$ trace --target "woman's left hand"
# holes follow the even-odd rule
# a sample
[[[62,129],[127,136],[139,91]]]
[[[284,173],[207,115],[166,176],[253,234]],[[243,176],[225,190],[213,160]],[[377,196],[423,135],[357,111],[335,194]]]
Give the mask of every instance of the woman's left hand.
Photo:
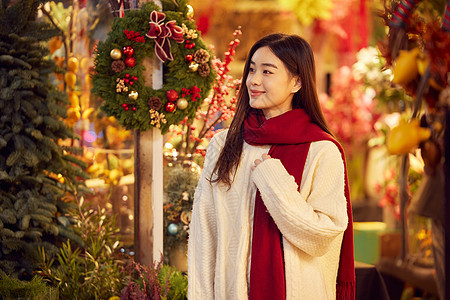
[[[257,158],[254,162],[255,164],[251,167],[252,171],[255,170],[255,169],[261,162],[271,158],[269,155],[264,153],[262,156],[262,160],[258,159]]]

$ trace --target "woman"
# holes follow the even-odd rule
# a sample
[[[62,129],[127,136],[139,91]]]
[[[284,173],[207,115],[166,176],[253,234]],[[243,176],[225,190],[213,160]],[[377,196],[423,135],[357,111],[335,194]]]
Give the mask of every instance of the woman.
[[[344,155],[341,147],[332,137],[321,112],[315,85],[315,70],[313,53],[307,42],[296,35],[272,34],[261,39],[251,48],[245,66],[236,113],[229,130],[216,134],[209,144],[203,171],[195,195],[188,250],[188,299],[354,299],[354,278],[352,222]]]

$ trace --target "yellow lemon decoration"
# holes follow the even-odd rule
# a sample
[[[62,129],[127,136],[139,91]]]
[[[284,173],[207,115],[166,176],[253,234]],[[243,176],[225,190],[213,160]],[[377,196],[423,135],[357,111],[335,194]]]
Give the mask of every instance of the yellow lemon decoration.
[[[83,73],[87,73],[89,72],[89,68],[90,68],[92,64],[91,65],[91,61],[89,57],[84,57],[81,59],[80,66],[81,70]]]
[[[88,119],[90,116],[95,110],[95,108],[91,107],[87,108],[87,109],[83,111],[82,115],[82,119]]]
[[[417,59],[417,66],[418,72],[420,75],[424,75],[425,72],[430,63],[430,59],[424,54],[420,54]]]
[[[75,57],[70,57],[67,62],[67,66],[69,70],[75,73],[77,73],[79,66],[79,62],[77,58]]]
[[[123,172],[117,169],[112,169],[111,171],[110,169],[108,176],[109,182],[115,184],[113,185],[117,185],[119,182],[120,177],[123,176]]]
[[[80,104],[79,102],[79,98],[76,94],[72,92],[73,93],[70,93],[69,97],[69,101],[72,107],[77,108],[78,108]]]
[[[417,60],[420,53],[420,48],[415,48],[409,51],[405,50],[400,50],[397,58],[395,62],[393,73],[393,82],[401,85],[406,84],[413,80],[418,74],[418,69]]]
[[[401,121],[399,125],[393,128],[387,138],[386,142],[389,153],[394,154],[406,154],[418,146],[420,142],[430,139],[431,132],[428,128],[424,128],[419,126],[419,119],[414,119],[409,123],[404,122],[406,121]]]
[[[71,126],[73,125],[80,119],[81,115],[79,108],[70,107],[67,111],[67,117],[65,120],[68,125]]]
[[[64,76],[65,81],[70,88],[73,89],[75,88],[76,81],[77,79],[75,73],[71,71],[67,72],[66,72]]]
[[[418,71],[420,75],[423,75],[430,64],[430,58],[424,55],[419,55],[418,59],[417,60],[417,65]],[[430,77],[429,80],[429,84],[435,89],[439,91],[443,90],[443,87],[438,84],[435,80],[434,78]]]

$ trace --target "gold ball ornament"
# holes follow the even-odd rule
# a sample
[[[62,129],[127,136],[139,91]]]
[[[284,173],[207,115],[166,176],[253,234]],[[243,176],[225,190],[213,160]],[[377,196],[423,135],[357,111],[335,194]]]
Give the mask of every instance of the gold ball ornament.
[[[128,94],[128,98],[131,100],[137,100],[138,96],[138,92],[136,91],[132,91]]]
[[[191,62],[190,62],[189,66],[189,70],[193,72],[196,72],[198,70],[199,64],[194,61],[193,61]]]
[[[192,19],[194,16],[194,10],[192,6],[188,4],[187,7],[187,12],[186,14],[187,18]]]
[[[121,53],[120,49],[114,48],[116,49],[112,49],[110,53],[110,57],[114,60],[117,60],[121,58],[122,56],[122,51]]]
[[[183,110],[187,108],[188,106],[188,101],[184,98],[180,98],[177,102],[177,108],[181,110]]]

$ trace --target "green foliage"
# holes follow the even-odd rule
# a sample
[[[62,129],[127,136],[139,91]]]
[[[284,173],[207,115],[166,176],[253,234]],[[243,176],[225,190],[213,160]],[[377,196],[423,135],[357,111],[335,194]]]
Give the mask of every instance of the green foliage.
[[[33,1],[21,0],[15,1],[1,0],[0,12],[0,109],[2,113],[0,117],[0,269],[29,279],[38,262],[38,248],[42,246],[49,255],[56,253],[56,246],[68,238],[77,240],[77,236],[71,228],[69,221],[63,224],[59,220],[70,206],[70,198],[79,193],[80,179],[88,177],[82,170],[83,163],[75,158],[70,148],[64,150],[57,144],[61,140],[76,138],[74,132],[61,121],[66,115],[67,96],[55,88],[51,83],[49,76],[56,67],[52,61],[45,59],[50,51],[44,46],[46,41],[58,32],[49,24],[36,19],[38,6],[46,1]]]
[[[124,282],[126,274],[121,271],[124,264],[117,255],[117,249],[119,245],[119,241],[118,237],[119,229],[115,224],[115,218],[107,215],[105,209],[89,209],[88,207],[80,205],[77,211],[71,211],[71,216],[75,223],[74,225],[81,237],[84,247],[73,248],[69,242],[65,243],[57,255],[57,265],[53,259],[49,259],[44,250],[41,251],[42,265],[42,269],[38,272],[53,286],[58,287],[59,293],[63,299],[106,299],[114,295],[119,295],[125,284]]]
[[[129,271],[129,282],[123,291],[120,298],[125,300],[144,299],[158,300],[163,299],[180,300],[187,299],[187,276],[182,274],[181,272],[168,265],[158,264],[154,263],[153,266],[144,266],[133,261],[126,267]]]
[[[150,1],[140,9],[127,12],[123,18],[116,18],[113,23],[112,29],[105,41],[98,44],[95,62],[95,72],[93,76],[93,86],[92,93],[105,100],[101,108],[109,115],[116,117],[121,125],[129,129],[147,130],[156,125],[151,123],[148,100],[152,97],[157,97],[161,100],[162,105],[158,112],[165,115],[166,124],[160,124],[162,133],[167,132],[171,124],[176,124],[186,117],[195,118],[197,109],[209,92],[216,75],[211,65],[211,59],[206,63],[211,71],[207,76],[203,77],[197,72],[189,71],[189,63],[185,61],[186,54],[194,54],[196,50],[203,49],[210,53],[201,38],[198,31],[198,37],[189,40],[195,43],[195,47],[191,49],[185,49],[185,43],[176,43],[173,39],[169,39],[174,60],[164,62],[164,84],[162,89],[156,90],[151,88],[149,83],[145,84],[143,72],[145,68],[142,64],[145,57],[154,57],[155,40],[145,37],[145,42],[130,41],[124,33],[124,30],[139,32],[142,37],[150,30],[149,17],[152,11],[161,9],[154,3]],[[186,17],[188,9],[186,0],[177,1],[177,7],[172,0],[162,0],[163,10],[166,16],[165,22],[175,20],[177,26],[186,25],[188,29],[196,30],[195,21]],[[181,99],[182,88],[190,89],[194,86],[201,88],[200,98],[193,102],[187,94],[188,106],[185,110],[178,109],[171,113],[165,111],[164,105],[168,102],[166,92],[173,89],[177,91]],[[134,48],[135,67],[127,68],[117,74],[113,71],[111,65],[113,61],[110,55],[112,49],[121,49],[125,46],[130,46]],[[116,80],[124,78],[127,73],[131,76],[135,76],[139,79],[132,85],[127,86],[130,90],[126,92],[116,92]],[[130,100],[127,95],[132,89],[139,93],[137,100]],[[122,104],[136,105],[136,112],[131,109],[125,110]]]
[[[3,273],[0,273],[0,295],[5,299],[58,299],[57,294],[52,288],[48,287],[41,277],[35,276],[29,281],[23,281],[10,277]]]
[[[166,290],[167,286],[169,288],[167,296],[167,299],[176,300],[180,300],[187,299],[187,286],[188,282],[187,280],[187,276],[182,273],[169,265],[163,265],[159,272],[159,281],[162,287],[162,290]]]
[[[166,230],[164,240],[164,249],[165,257],[168,258],[170,250],[174,247],[187,244],[190,217],[191,213],[195,190],[199,179],[199,174],[190,168],[182,166],[181,164],[177,164],[172,167],[166,168],[164,170],[164,189],[166,197],[164,205],[164,224]],[[179,230],[175,234],[168,232],[168,225],[175,224]]]

